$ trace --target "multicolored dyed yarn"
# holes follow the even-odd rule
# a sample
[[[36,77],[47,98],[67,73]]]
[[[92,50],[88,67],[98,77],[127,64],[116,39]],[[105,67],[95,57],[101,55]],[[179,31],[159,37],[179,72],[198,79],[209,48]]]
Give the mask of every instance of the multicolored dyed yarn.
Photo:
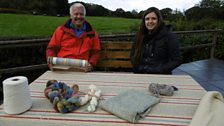
[[[48,98],[53,105],[55,110],[61,113],[66,113],[71,112],[77,109],[81,106],[80,104],[81,100],[78,94],[78,92],[79,91],[75,90],[69,86],[62,82],[58,82],[57,80],[49,80],[46,85],[46,87],[44,91],[45,96]],[[78,85],[76,85],[77,90],[78,89]]]

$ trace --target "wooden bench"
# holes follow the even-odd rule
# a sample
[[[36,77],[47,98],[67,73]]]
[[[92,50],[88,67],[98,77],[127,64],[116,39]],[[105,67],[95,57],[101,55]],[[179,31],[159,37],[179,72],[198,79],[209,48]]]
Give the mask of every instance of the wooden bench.
[[[132,66],[130,60],[130,53],[132,45],[133,44],[129,41],[102,41],[101,44],[101,57],[96,66],[95,70],[112,71],[128,71],[132,70]]]
[[[122,34],[120,35],[110,35],[100,36],[102,52],[102,56],[95,69],[96,71],[100,70],[101,71],[130,71],[132,70],[132,66],[130,60],[130,52],[132,45],[131,41],[130,41],[134,36],[134,34]],[[19,48],[30,47],[34,48],[35,51],[41,48],[43,50],[40,57],[41,57],[39,61],[45,60],[45,49],[50,39],[51,38],[46,38],[48,39],[40,39],[22,40],[18,40],[0,41],[0,49],[3,50],[8,48],[17,50]],[[196,45],[190,45],[182,47],[181,48],[182,52],[184,50],[188,50],[204,48],[211,48],[210,57],[213,58],[218,34],[220,30],[221,29],[216,29],[214,30],[206,30],[184,31],[177,31],[174,33],[181,35],[207,34],[211,33],[212,34],[213,34],[212,42]],[[28,71],[39,70],[47,70],[48,68],[46,63],[41,64],[31,65],[26,66],[22,66],[10,68],[6,68],[0,69],[0,77],[2,73],[11,73]],[[47,61],[42,61],[45,62]]]

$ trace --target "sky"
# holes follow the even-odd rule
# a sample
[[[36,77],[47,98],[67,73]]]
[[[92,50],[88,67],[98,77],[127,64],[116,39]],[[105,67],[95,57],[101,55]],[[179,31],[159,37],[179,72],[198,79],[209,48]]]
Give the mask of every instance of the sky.
[[[139,12],[153,6],[159,8],[159,9],[170,8],[173,10],[184,11],[192,7],[196,4],[199,4],[201,0],[77,0],[87,3],[92,3],[96,4],[101,5],[106,8],[110,10],[114,11],[118,8],[122,8],[125,11],[130,11],[135,10],[138,12]],[[77,1],[75,0],[67,0],[69,1],[69,3]]]

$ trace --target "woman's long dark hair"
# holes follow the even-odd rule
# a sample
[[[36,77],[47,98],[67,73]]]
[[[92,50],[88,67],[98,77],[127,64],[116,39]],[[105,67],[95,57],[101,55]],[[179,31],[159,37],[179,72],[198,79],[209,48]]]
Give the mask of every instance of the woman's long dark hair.
[[[143,48],[143,42],[144,44],[143,40],[145,36],[145,34],[146,36],[149,32],[145,25],[145,16],[150,13],[153,12],[157,15],[158,20],[158,24],[155,29],[154,28],[152,32],[151,32],[153,35],[153,32],[156,32],[160,26],[164,24],[164,23],[161,12],[160,12],[158,8],[154,7],[151,7],[149,8],[144,12],[140,26],[139,30],[136,37],[135,50],[134,58],[135,62],[134,60],[134,65],[138,65],[138,64],[140,60],[141,59],[142,59],[144,51]]]

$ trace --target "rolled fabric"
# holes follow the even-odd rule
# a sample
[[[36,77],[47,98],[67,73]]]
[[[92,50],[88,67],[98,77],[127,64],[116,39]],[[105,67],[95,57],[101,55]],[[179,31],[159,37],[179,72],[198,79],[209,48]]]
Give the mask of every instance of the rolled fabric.
[[[224,108],[224,100],[223,96],[220,92],[216,91],[208,91],[202,98],[193,117],[189,126],[223,126],[224,122],[223,118]]]
[[[88,62],[86,61],[88,60],[73,59],[69,58],[65,58],[53,57],[49,57],[48,62],[54,65],[64,66],[75,67],[87,67]]]
[[[16,76],[7,79],[3,81],[3,91],[4,95],[3,108],[6,113],[11,114],[19,114],[24,112],[31,108],[32,104],[32,99],[31,101],[30,93],[28,85],[28,81],[26,77],[22,76]]]

